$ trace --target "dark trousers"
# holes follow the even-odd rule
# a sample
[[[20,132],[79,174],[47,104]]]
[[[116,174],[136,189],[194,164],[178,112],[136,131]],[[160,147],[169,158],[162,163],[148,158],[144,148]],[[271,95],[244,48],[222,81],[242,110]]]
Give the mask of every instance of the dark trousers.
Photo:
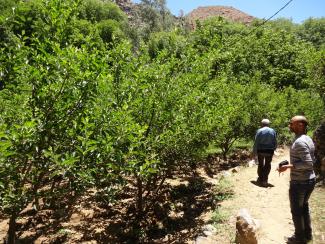
[[[273,153],[259,153],[259,152],[257,153],[258,159],[258,167],[257,171],[258,175],[258,181],[263,182],[267,182],[268,180],[268,176],[270,172],[271,168],[271,163],[273,155]]]
[[[311,222],[309,210],[309,206],[308,201],[313,190],[315,186],[315,179],[311,179],[313,180],[309,180],[302,182],[290,182],[289,195],[292,218],[294,224],[295,230],[295,236],[300,239],[305,239],[303,238],[311,239],[312,233]]]

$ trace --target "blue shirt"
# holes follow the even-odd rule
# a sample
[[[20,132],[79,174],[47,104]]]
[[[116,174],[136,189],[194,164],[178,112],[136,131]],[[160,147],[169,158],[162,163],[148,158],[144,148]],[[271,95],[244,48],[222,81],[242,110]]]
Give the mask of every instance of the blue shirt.
[[[270,150],[274,151],[276,149],[277,145],[276,134],[275,130],[269,127],[265,126],[257,130],[255,138],[254,146],[253,151],[256,154],[258,151],[263,150]]]

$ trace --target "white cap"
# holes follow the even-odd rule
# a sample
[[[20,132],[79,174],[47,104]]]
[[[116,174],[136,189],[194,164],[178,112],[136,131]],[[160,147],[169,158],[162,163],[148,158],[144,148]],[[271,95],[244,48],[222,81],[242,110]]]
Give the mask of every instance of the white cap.
[[[262,125],[269,125],[270,123],[271,122],[267,119],[264,119],[261,121]]]

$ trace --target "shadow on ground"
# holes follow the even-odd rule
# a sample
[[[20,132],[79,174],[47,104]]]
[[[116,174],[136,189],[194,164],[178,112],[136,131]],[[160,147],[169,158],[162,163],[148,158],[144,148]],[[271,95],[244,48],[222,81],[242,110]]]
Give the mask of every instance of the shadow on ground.
[[[116,202],[112,203],[103,200],[98,195],[85,193],[81,196],[74,196],[66,195],[63,199],[58,199],[59,207],[49,209],[45,207],[37,212],[33,210],[25,211],[17,222],[18,226],[17,236],[20,240],[16,243],[77,243],[93,241],[100,243],[183,243],[193,240],[203,232],[203,228],[206,223],[202,216],[209,211],[213,211],[218,205],[218,199],[224,199],[220,196],[216,197],[215,186],[206,181],[205,177],[200,176],[197,172],[197,168],[205,169],[206,175],[212,177],[221,170],[230,168],[239,165],[240,158],[229,159],[229,163],[224,162],[220,164],[220,160],[215,157],[208,162],[206,161],[173,175],[172,179],[178,183],[172,184],[165,182],[159,194],[159,198],[145,214],[145,217],[139,220],[135,214],[136,210],[134,197],[136,192],[135,187],[131,185],[125,188],[118,196]]]
[[[253,180],[249,182],[257,186],[265,188],[271,187],[275,187],[273,186],[275,185],[268,183],[265,185],[261,184],[261,182],[256,181]]]

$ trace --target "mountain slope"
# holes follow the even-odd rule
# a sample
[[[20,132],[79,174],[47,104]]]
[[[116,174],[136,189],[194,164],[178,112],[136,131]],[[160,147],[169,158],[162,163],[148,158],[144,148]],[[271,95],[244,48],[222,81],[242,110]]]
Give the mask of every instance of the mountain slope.
[[[192,28],[195,28],[195,22],[198,20],[203,21],[208,18],[212,17],[216,17],[219,16],[231,21],[238,22],[248,25],[249,24],[256,18],[232,7],[222,6],[207,6],[205,7],[199,7],[191,12],[186,16]]]

